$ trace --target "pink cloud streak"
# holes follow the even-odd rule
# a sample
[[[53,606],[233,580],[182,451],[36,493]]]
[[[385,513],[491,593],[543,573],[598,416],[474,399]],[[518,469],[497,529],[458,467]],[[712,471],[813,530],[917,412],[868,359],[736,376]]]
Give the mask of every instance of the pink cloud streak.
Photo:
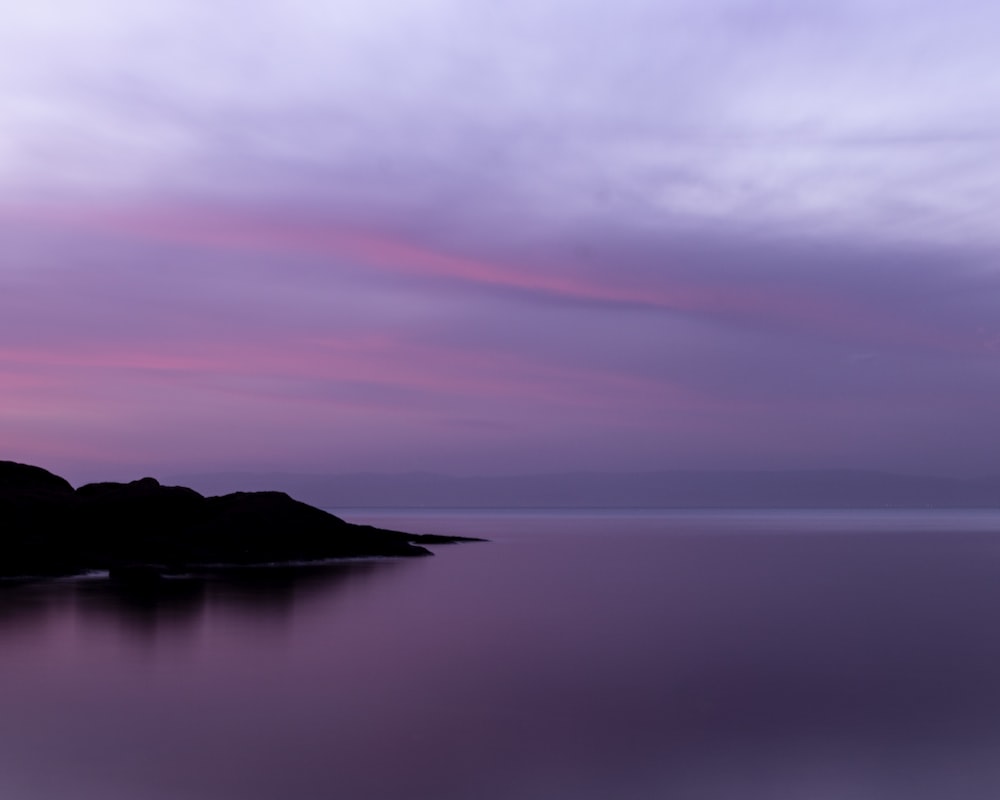
[[[6,209],[2,214],[11,219],[156,242],[241,251],[314,256],[354,261],[388,272],[416,277],[449,279],[475,285],[544,294],[577,301],[630,305],[639,308],[717,317],[743,324],[789,326],[842,340],[966,352],[980,352],[989,348],[984,342],[899,316],[892,311],[831,294],[743,285],[721,287],[676,279],[666,268],[655,278],[655,285],[631,286],[611,283],[577,275],[554,274],[551,266],[498,262],[448,253],[374,232],[331,225],[305,226],[259,216],[240,216],[215,210],[197,211],[154,207],[131,209]]]
[[[499,398],[506,397],[564,402],[570,400],[577,406],[599,405],[612,397],[617,402],[631,398],[670,397],[675,404],[702,405],[711,400],[686,389],[622,373],[556,366],[500,353],[469,353],[458,349],[414,344],[387,336],[338,339],[289,340],[264,347],[259,343],[240,345],[206,342],[187,348],[168,345],[133,347],[119,343],[81,343],[51,347],[0,348],[0,387],[5,390],[58,386],[57,380],[72,382],[74,371],[154,372],[216,378],[241,377],[355,382],[431,393]]]

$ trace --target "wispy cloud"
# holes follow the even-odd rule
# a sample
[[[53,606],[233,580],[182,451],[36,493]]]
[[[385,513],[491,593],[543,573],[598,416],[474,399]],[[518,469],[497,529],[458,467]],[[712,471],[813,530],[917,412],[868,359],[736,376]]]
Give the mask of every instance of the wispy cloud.
[[[991,471],[1000,346],[1000,245],[990,211],[1000,203],[1000,102],[981,88],[1000,63],[993,40],[1000,12],[987,3],[865,0],[819,5],[780,0],[687,2],[509,2],[346,0],[333,7],[308,0],[256,4],[42,0],[7,12],[0,39],[0,303],[0,439],[23,455],[182,463],[187,459],[295,464],[486,468],[540,458],[554,465],[838,462]]]

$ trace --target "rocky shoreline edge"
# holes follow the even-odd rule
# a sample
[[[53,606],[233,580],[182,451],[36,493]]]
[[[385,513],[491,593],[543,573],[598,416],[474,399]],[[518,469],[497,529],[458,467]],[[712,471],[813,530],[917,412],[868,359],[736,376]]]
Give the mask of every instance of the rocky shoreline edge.
[[[433,555],[425,546],[484,540],[468,537],[415,534],[350,523],[331,513],[295,500],[283,492],[241,492],[207,497],[185,486],[164,486],[150,476],[126,483],[107,482],[86,484],[76,489],[65,479],[40,467],[9,461],[0,461],[0,578],[72,576],[96,571],[107,572],[111,579],[126,583],[155,581],[165,575],[211,565],[247,566],[375,557],[409,557]]]

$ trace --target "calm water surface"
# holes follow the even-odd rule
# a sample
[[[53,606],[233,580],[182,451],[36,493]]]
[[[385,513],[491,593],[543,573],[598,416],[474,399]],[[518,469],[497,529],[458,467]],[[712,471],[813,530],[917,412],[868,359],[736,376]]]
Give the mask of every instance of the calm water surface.
[[[437,548],[437,558],[353,564],[172,583],[154,595],[123,596],[97,580],[0,587],[0,798],[7,800],[326,800],[528,800],[666,798],[685,800],[903,800],[1000,798],[1000,513],[559,513],[383,512],[341,512],[349,519],[418,531],[483,535],[494,542]]]

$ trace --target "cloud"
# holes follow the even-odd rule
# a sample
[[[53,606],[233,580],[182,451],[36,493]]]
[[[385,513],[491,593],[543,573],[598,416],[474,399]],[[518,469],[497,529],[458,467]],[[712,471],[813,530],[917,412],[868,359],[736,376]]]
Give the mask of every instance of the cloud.
[[[820,231],[947,238],[992,238],[989,222],[968,213],[995,193],[994,140],[982,139],[975,154],[927,142],[928,135],[955,137],[969,130],[996,131],[997,108],[976,88],[997,63],[989,36],[999,12],[969,0],[945,11],[930,3],[842,3],[833,8],[784,3],[623,3],[612,13],[598,3],[467,4],[455,2],[340,4],[335,15],[316,3],[260,4],[241,10],[233,26],[229,4],[158,3],[135,5],[87,0],[76,17],[12,11],[4,51],[18,66],[8,77],[0,113],[7,155],[0,177],[10,192],[107,192],[258,196],[392,205],[394,195],[409,196],[409,208],[442,201],[458,186],[555,219],[616,215],[653,223],[668,215],[807,227]],[[924,147],[843,148],[843,141],[878,141],[887,137],[926,141]]]
[[[476,254],[435,243],[433,229],[416,239],[331,221],[323,224],[216,209],[87,209],[12,215],[72,235],[95,235],[143,250],[144,259],[166,247],[182,248],[166,272],[121,267],[115,274],[134,291],[163,293],[165,278],[174,278],[174,301],[196,308],[200,298],[239,290],[243,281],[268,283],[303,311],[319,287],[327,289],[327,309],[342,293],[357,299],[374,280],[380,298],[386,295],[378,273],[409,282],[409,297],[456,286],[592,307],[704,318],[735,327],[778,334],[810,336],[867,345],[983,355],[989,353],[1000,330],[991,312],[1000,291],[1000,274],[988,269],[989,253],[847,244],[826,240],[777,241],[723,233],[649,235],[634,231],[563,232],[559,241],[511,243],[492,254],[488,242]],[[265,264],[257,269],[240,257],[239,266],[226,265],[237,255],[282,259],[280,273]],[[213,260],[208,270],[202,265],[207,252]],[[180,273],[196,283],[175,280]]]
[[[558,0],[493,4],[451,0],[257,4],[85,0],[73,6],[44,0],[8,13],[0,43],[8,69],[0,80],[0,382],[10,398],[0,429],[12,441],[66,441],[67,452],[94,453],[103,439],[120,459],[166,452],[178,462],[204,442],[232,462],[252,455],[255,436],[263,459],[325,463],[324,446],[378,466],[426,452],[473,467],[530,454],[626,464],[794,458],[809,452],[903,465],[947,453],[948,464],[986,470],[1000,336],[996,230],[989,212],[999,200],[997,104],[980,89],[999,64],[991,38],[1000,12],[969,0],[948,7],[895,0],[814,5],[788,2],[577,3]]]

